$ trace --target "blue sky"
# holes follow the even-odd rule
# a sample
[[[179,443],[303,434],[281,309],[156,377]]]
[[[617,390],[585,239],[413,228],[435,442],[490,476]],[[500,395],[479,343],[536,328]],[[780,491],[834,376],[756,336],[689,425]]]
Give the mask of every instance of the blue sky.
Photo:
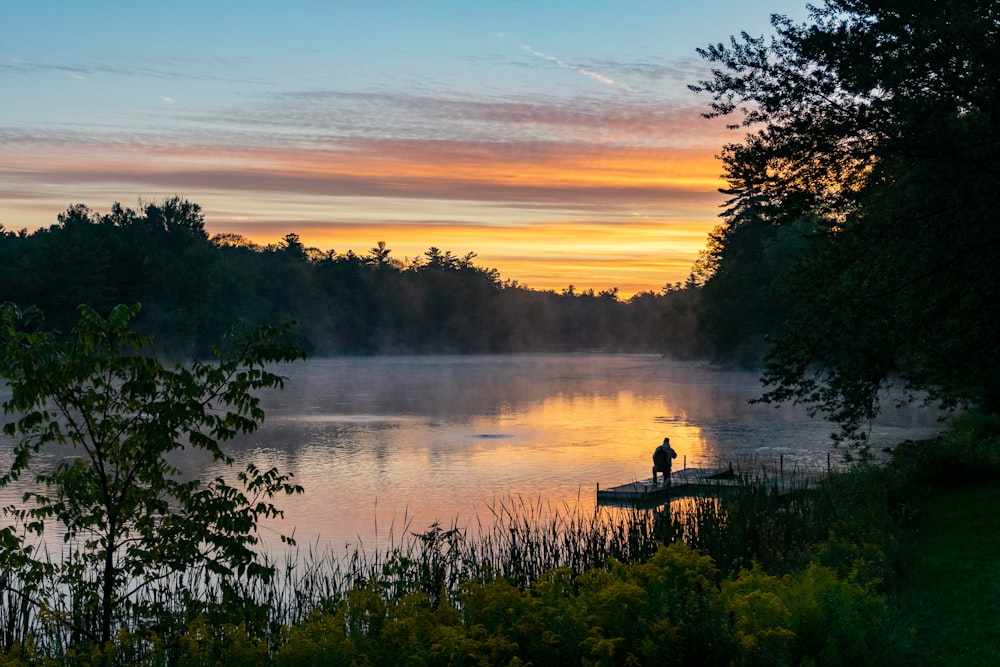
[[[683,279],[717,219],[719,164],[712,159],[724,141],[738,139],[698,115],[708,103],[686,89],[707,71],[693,50],[745,30],[755,35],[768,33],[771,12],[804,19],[804,3],[796,2],[354,2],[39,2],[0,4],[0,222],[9,230],[50,225],[64,208],[79,201],[98,211],[178,194],[202,205],[209,233],[234,232],[265,245],[292,231],[317,249],[362,252],[384,239],[398,259],[417,257],[430,246],[479,256],[477,262],[537,289],[619,287],[625,295]]]

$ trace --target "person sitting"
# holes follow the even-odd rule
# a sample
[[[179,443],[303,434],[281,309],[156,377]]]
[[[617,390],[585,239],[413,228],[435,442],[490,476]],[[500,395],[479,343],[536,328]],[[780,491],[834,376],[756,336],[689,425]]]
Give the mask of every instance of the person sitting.
[[[665,486],[669,486],[671,482],[671,477],[672,459],[677,457],[677,453],[670,445],[668,436],[654,451],[653,456],[653,466],[652,470],[653,476],[653,483],[657,484],[657,472],[662,473]]]

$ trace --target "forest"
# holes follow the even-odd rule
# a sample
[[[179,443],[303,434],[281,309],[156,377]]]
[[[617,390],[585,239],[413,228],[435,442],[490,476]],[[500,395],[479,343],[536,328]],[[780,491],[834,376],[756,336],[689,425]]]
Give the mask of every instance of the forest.
[[[136,210],[114,203],[109,213],[99,213],[79,204],[58,215],[54,225],[31,232],[0,229],[0,301],[38,307],[45,315],[47,327],[68,332],[79,316],[78,306],[85,303],[104,315],[118,304],[142,304],[135,326],[154,336],[158,353],[181,358],[206,353],[237,320],[253,325],[297,322],[298,344],[311,355],[635,351],[694,355],[693,285],[673,285],[620,300],[615,287],[596,293],[568,287],[561,292],[532,290],[475,262],[475,252],[459,256],[432,246],[417,260],[398,261],[387,244],[380,240],[365,255],[306,247],[294,233],[263,247],[235,234],[208,235],[205,218],[198,204],[176,197],[161,202],[140,204]]]

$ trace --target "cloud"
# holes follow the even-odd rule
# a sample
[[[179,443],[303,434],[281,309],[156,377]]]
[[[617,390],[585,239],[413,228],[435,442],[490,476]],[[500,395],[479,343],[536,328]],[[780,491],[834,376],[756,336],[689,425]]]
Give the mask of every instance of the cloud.
[[[609,171],[592,164],[553,161],[548,163],[510,161],[496,166],[475,158],[458,165],[443,155],[424,154],[419,163],[402,156],[352,160],[330,155],[327,163],[312,155],[312,164],[305,163],[308,156],[284,157],[290,163],[255,167],[253,154],[242,155],[245,161],[237,164],[217,163],[195,153],[173,155],[171,166],[152,167],[138,155],[129,163],[120,152],[114,162],[47,164],[33,163],[33,180],[84,188],[99,184],[117,183],[122,191],[138,191],[153,188],[187,191],[200,190],[332,197],[366,197],[423,200],[474,201],[504,206],[527,202],[539,206],[603,209],[623,205],[664,206],[695,205],[710,206],[718,197],[716,190],[721,184],[709,173],[674,176],[656,171],[666,166],[661,161],[641,161]],[[0,172],[15,181],[19,171],[0,166]],[[256,154],[263,161],[274,162],[276,155]],[[166,151],[156,150],[157,155],[168,156]]]
[[[183,190],[284,193],[334,197],[361,197],[490,202],[503,207],[530,205],[594,208],[624,202],[647,205],[717,205],[720,167],[714,157],[726,134],[700,116],[697,106],[644,96],[584,96],[562,98],[540,95],[513,98],[444,96],[316,90],[256,97],[255,103],[208,112],[172,115],[154,129],[124,135],[91,126],[72,129],[0,127],[0,170],[16,178],[70,184],[119,183],[125,191],[155,187]]]
[[[294,90],[254,89],[233,102],[215,107],[182,105],[163,95],[157,123],[149,123],[148,112],[118,111],[120,123],[8,124],[0,128],[0,220],[10,228],[45,226],[71,201],[97,205],[180,193],[205,207],[215,231],[232,229],[267,244],[295,231],[311,246],[364,252],[378,239],[386,240],[398,255],[418,256],[430,245],[459,252],[477,251],[483,264],[539,289],[576,283],[577,288],[619,286],[624,294],[684,279],[720,209],[718,149],[731,135],[699,116],[704,105],[684,88],[680,97],[664,86],[688,79],[688,63],[592,61],[585,68],[527,47],[515,66],[560,67],[571,82],[581,76],[596,84],[530,92],[526,89],[440,90],[435,85],[403,90],[372,86],[358,91],[318,87]],[[170,70],[90,68],[56,67],[62,74],[106,78],[105,74],[162,78]],[[630,95],[617,79],[642,82],[642,90]],[[568,254],[555,261],[554,248],[564,248]]]
[[[691,92],[681,99],[644,95],[606,95],[599,93],[569,97],[535,94],[496,96],[474,95],[448,95],[314,90],[294,93],[272,94],[258,100],[264,102],[219,110],[215,115],[190,116],[185,119],[211,131],[213,141],[235,120],[253,133],[238,141],[258,143],[272,137],[283,144],[294,139],[310,145],[335,143],[364,137],[384,139],[415,138],[445,142],[535,143],[577,143],[585,145],[616,145],[654,147],[700,146],[710,153],[732,137],[701,117],[704,108]]]
[[[479,262],[536,289],[560,288],[572,283],[579,289],[620,287],[622,297],[684,279],[720,209],[718,166],[703,150],[588,146],[571,143],[456,142],[366,138],[339,141],[336,145],[287,147],[238,145],[238,134],[217,145],[181,145],[107,135],[103,145],[92,135],[51,137],[42,132],[32,140],[4,141],[0,154],[0,213],[9,228],[46,226],[67,203],[77,201],[100,207],[141,195],[153,199],[179,194],[204,206],[212,233],[234,231],[266,245],[291,232],[300,233],[305,244],[325,249],[367,251],[377,239],[387,240],[396,257],[418,257],[431,245],[460,253],[478,252]]]
[[[238,83],[249,84],[261,83],[261,78],[253,75],[230,76],[232,69],[223,67],[230,61],[217,58],[175,58],[143,59],[139,58],[125,64],[110,62],[100,59],[82,59],[78,62],[22,61],[0,61],[0,72],[18,75],[30,75],[47,72],[63,73],[69,78],[80,80],[96,75],[116,77],[179,80],[188,81]]]
[[[594,71],[575,65],[566,62],[542,52],[534,49],[526,44],[521,47],[529,54],[556,64],[561,67],[567,69],[577,72],[602,84],[610,86],[616,86],[630,92],[635,92],[634,88],[626,84],[618,82],[611,78]]]

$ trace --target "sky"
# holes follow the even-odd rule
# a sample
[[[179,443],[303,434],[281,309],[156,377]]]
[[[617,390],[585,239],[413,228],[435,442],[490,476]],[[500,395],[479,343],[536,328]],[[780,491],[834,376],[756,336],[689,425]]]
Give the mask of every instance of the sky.
[[[722,210],[720,147],[743,136],[701,116],[710,100],[686,87],[708,77],[708,66],[694,51],[744,31],[755,36],[771,34],[770,14],[805,19],[805,0],[433,1],[346,0],[273,2],[206,0],[141,3],[112,0],[0,0],[0,224],[8,231],[48,227],[66,208],[81,202],[96,212],[179,196],[201,205],[209,234],[238,233],[261,245],[277,243],[289,232],[321,251],[365,253],[382,240],[398,260],[415,260],[432,246],[459,256],[476,253],[475,262],[532,289],[618,290],[622,298],[684,280]]]

